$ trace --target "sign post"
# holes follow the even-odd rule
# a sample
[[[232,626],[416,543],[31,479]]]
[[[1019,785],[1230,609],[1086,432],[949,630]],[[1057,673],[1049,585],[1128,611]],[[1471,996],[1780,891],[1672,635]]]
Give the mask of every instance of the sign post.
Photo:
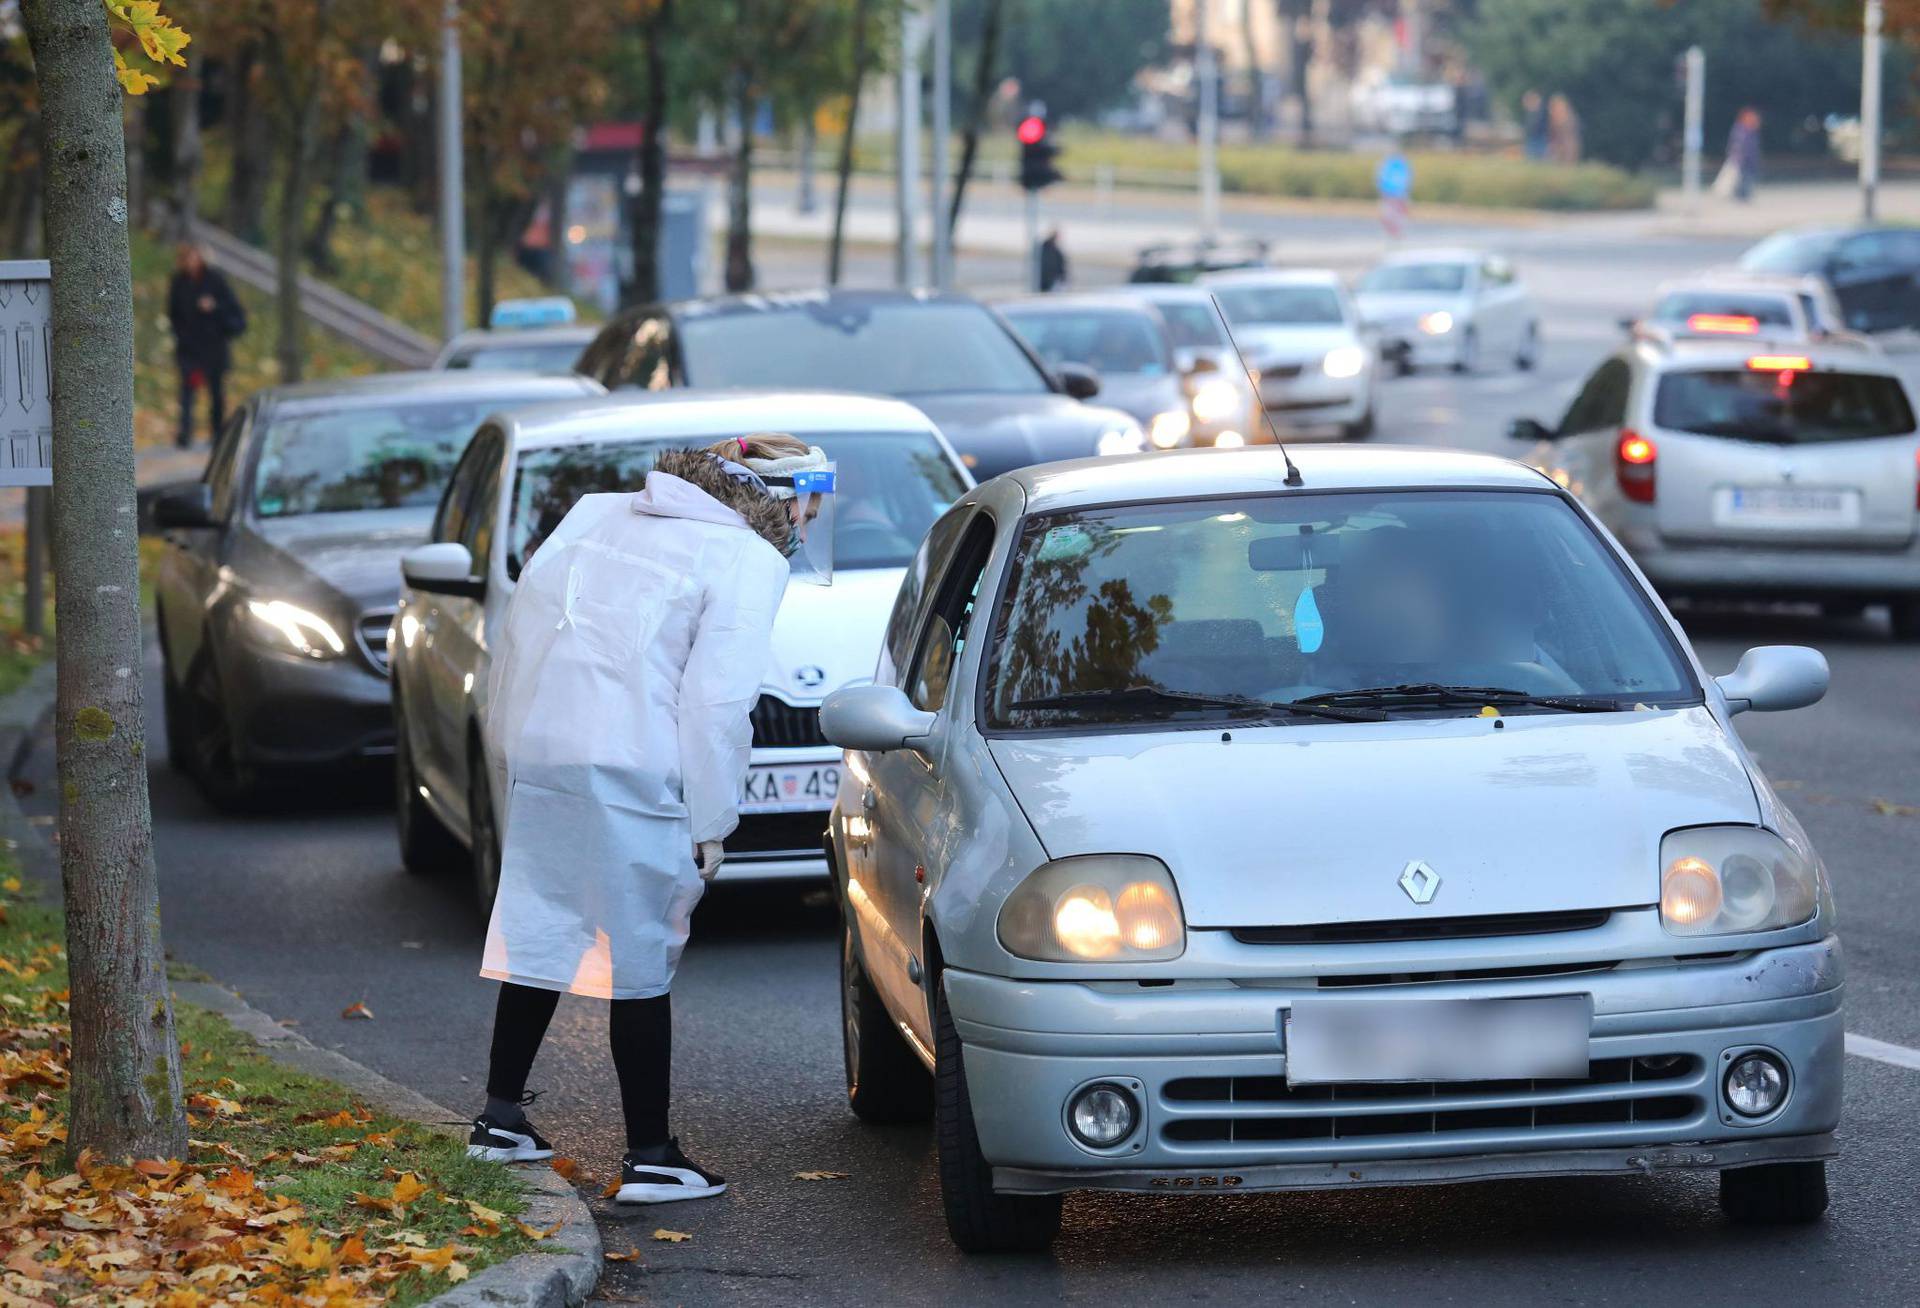
[[[47,489],[52,483],[50,268],[48,261],[0,261],[0,487],[24,487],[27,501],[23,628],[30,635],[44,635],[44,586],[47,563]]]

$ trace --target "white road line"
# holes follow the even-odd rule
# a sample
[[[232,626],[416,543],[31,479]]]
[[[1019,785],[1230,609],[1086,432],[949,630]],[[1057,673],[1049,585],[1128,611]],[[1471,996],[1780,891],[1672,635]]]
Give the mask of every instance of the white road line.
[[[1846,1053],[1909,1069],[1920,1070],[1920,1050],[1871,1038],[1847,1031],[1843,1042]]]

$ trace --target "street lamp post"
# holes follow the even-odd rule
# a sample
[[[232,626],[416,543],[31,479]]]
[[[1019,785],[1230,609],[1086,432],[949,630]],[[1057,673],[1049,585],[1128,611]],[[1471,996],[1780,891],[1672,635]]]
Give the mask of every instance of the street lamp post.
[[[900,36],[900,61],[897,84],[896,166],[897,238],[895,266],[897,284],[906,289],[917,282],[917,240],[920,173],[919,148],[921,74],[919,57],[925,17],[914,7],[903,12]]]
[[[1218,70],[1210,35],[1208,0],[1196,0],[1194,12],[1195,68],[1198,85],[1198,133],[1200,222],[1203,237],[1210,239],[1217,233],[1219,211],[1219,180],[1217,159],[1218,115]]]
[[[444,336],[451,341],[465,325],[464,261],[464,189],[462,129],[462,79],[458,0],[447,0],[443,11],[438,117],[439,181],[439,209],[442,262],[442,311]]]
[[[1688,48],[1684,56],[1685,83],[1684,96],[1683,169],[1683,190],[1687,212],[1691,214],[1697,212],[1701,193],[1701,165],[1703,145],[1704,51],[1696,44]]]
[[[1859,172],[1863,220],[1870,222],[1875,219],[1880,168],[1880,149],[1882,102],[1882,32],[1884,15],[1882,0],[1866,0],[1863,21],[1863,52]]]
[[[949,140],[951,125],[951,0],[933,0],[932,67],[933,75],[932,120],[929,191],[932,226],[930,262],[930,281],[938,289],[949,289],[953,274],[952,238],[945,194],[949,176]]]

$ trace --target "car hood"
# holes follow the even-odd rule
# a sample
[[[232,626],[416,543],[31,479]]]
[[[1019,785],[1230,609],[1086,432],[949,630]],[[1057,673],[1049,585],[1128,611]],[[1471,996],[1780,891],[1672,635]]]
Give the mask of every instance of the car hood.
[[[902,567],[836,571],[830,586],[790,580],[775,621],[763,689],[797,704],[814,704],[830,692],[852,682],[872,679],[887,622],[906,570]]]
[[[1184,408],[1186,403],[1179,379],[1174,375],[1102,374],[1098,403],[1102,406],[1119,409],[1145,425],[1149,425],[1155,415],[1165,411]]]
[[[1408,322],[1416,320],[1425,313],[1443,310],[1460,317],[1464,307],[1461,298],[1440,293],[1371,292],[1356,294],[1355,300],[1364,321],[1376,324]]]
[[[249,594],[304,603],[316,600],[347,606],[356,611],[395,607],[400,587],[399,558],[405,551],[427,539],[434,513],[431,507],[344,513],[321,513],[255,520],[237,536],[228,564]]]
[[[1093,456],[1101,433],[1132,420],[1119,410],[1053,393],[1029,394],[952,393],[901,396],[928,415],[958,450],[978,481],[1031,464]]]
[[[1742,760],[1708,709],[1605,715],[1511,715],[1498,730],[1482,718],[1232,729],[1229,743],[1214,729],[1059,739],[994,739],[990,750],[1050,857],[1134,852],[1161,857],[1175,876],[1188,922],[1197,927],[1295,925],[1608,908],[1658,902],[1658,848],[1664,832],[1685,825],[1758,822],[1758,801]],[[1422,860],[1441,878],[1431,902],[1417,906],[1398,884],[1404,868]]]
[[[1236,329],[1236,336],[1249,365],[1258,368],[1280,363],[1299,363],[1315,361],[1334,348],[1356,343],[1354,330],[1341,324],[1290,326],[1259,326]]]

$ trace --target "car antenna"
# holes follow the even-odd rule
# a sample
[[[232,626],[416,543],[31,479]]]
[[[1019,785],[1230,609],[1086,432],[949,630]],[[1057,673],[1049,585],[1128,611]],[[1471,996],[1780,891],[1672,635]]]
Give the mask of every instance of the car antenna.
[[[1241,369],[1247,377],[1268,429],[1283,459],[1285,467],[1284,486],[1298,487],[1304,484],[1301,473],[1292,460],[1260,393],[1259,380],[1247,362],[1237,343],[1228,320],[1215,294],[1209,290],[1209,299],[1221,323]]]

